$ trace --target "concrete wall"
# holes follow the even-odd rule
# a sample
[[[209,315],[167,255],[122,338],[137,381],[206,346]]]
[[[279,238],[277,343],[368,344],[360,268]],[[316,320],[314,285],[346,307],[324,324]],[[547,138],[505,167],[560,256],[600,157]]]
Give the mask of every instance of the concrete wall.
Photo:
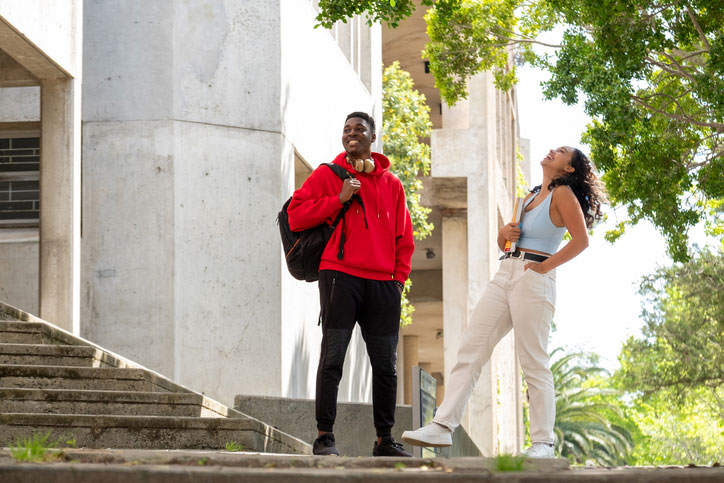
[[[38,313],[38,276],[39,264],[38,253],[37,230],[29,230],[33,233],[28,236],[20,236],[14,233],[10,241],[3,229],[0,234],[0,289],[0,300],[8,304],[30,313]]]
[[[18,87],[16,88],[0,88],[0,122],[36,122],[40,120],[40,91],[39,87]]]
[[[314,416],[315,400],[263,397],[237,396],[234,401],[234,409],[261,420],[282,431],[310,443],[318,436]],[[334,433],[337,447],[342,456],[371,456],[376,435],[373,423],[373,408],[371,404],[361,403],[339,403],[337,409],[337,422]],[[453,447],[440,449],[443,456],[479,456],[480,452],[462,427],[457,428],[453,436]],[[395,413],[395,425],[392,430],[392,436],[400,443],[402,432],[412,429],[412,407],[408,405],[397,405]],[[405,448],[410,452],[411,446],[405,444]]]
[[[312,396],[320,341],[316,285],[294,281],[285,272],[275,219],[279,209],[294,187],[294,152],[314,166],[330,160],[340,151],[344,115],[353,110],[379,110],[379,95],[371,96],[328,32],[312,28],[315,13],[310,4],[293,0],[209,0],[148,2],[136,0],[121,2],[86,1],[85,12],[83,119],[84,188],[83,281],[83,335],[228,404],[236,394]],[[368,400],[370,392],[366,357],[358,335],[350,349],[349,371],[363,378],[347,376],[340,391],[341,399]]]
[[[27,312],[35,314],[39,312],[38,288],[39,266],[38,241],[38,229],[33,227],[28,229],[0,229],[0,296],[0,300]],[[0,122],[37,122],[40,118],[40,89],[36,87],[21,87],[19,88],[0,88]]]
[[[173,243],[173,169],[173,121],[138,121],[134,122],[85,122],[83,128],[83,214],[84,220],[82,246],[82,336],[173,378],[175,335],[173,301],[174,248]]]
[[[41,211],[40,236],[46,243],[35,247],[35,260],[31,260],[28,247],[10,243],[3,247],[1,256],[24,258],[33,267],[16,273],[17,279],[11,290],[23,294],[29,305],[22,307],[50,319],[69,330],[78,330],[80,219],[79,196],[80,172],[80,114],[82,18],[82,0],[31,0],[20,2],[9,0],[0,0],[0,15],[3,19],[3,37],[0,48],[14,59],[26,75],[22,85],[39,84],[41,88],[2,89],[0,100],[3,121],[36,121],[43,116],[41,143],[42,162],[41,177],[41,202],[45,209]],[[45,113],[40,116],[41,104]]]

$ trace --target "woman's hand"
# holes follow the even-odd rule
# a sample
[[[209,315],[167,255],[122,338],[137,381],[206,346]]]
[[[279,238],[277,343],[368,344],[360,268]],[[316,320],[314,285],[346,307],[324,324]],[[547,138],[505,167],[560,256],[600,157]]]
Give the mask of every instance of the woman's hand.
[[[524,271],[529,269],[533,271],[538,273],[543,274],[547,273],[547,269],[546,271],[542,266],[542,263],[534,262],[529,262],[524,265]]]
[[[517,242],[520,237],[521,231],[519,227],[519,223],[512,223],[512,222],[505,225],[501,228],[500,233],[504,240],[512,242]]]

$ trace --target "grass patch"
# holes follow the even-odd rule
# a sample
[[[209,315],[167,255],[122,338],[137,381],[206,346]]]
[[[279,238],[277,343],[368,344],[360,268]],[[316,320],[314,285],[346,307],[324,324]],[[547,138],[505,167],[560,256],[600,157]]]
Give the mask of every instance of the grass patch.
[[[523,455],[516,456],[511,454],[504,453],[500,454],[494,458],[494,469],[500,472],[523,471],[524,469],[526,457]]]
[[[35,433],[30,437],[16,440],[15,445],[10,447],[11,454],[16,461],[21,462],[42,462],[55,460],[60,457],[62,453],[48,451],[58,446],[49,441],[51,432],[48,432],[43,435]]]
[[[244,447],[242,444],[240,444],[235,441],[230,441],[225,444],[225,449],[230,452],[238,452],[243,451]]]

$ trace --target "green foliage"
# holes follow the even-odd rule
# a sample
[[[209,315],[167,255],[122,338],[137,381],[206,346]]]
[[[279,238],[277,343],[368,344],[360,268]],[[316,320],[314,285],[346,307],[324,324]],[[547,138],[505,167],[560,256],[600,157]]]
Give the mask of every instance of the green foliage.
[[[616,375],[622,387],[648,395],[665,390],[680,401],[691,389],[703,388],[724,389],[724,280],[724,251],[715,252],[705,249],[699,252],[688,262],[659,269],[656,273],[643,279],[640,289],[645,301],[642,315],[644,322],[641,338],[630,337],[625,343],[620,356],[621,368]]]
[[[319,0],[319,6],[320,12],[317,18],[318,25],[329,29],[338,21],[346,22],[348,18],[361,14],[365,14],[369,25],[375,22],[384,22],[393,27],[397,27],[399,22],[410,15],[415,9],[415,0],[357,0],[353,1],[345,0]],[[432,6],[435,0],[422,0],[421,5]]]
[[[601,375],[607,371],[594,365],[595,359],[577,363],[577,359],[581,359],[582,354],[568,354],[558,359],[551,365],[556,393],[556,420],[554,430],[556,437],[556,452],[574,463],[612,466],[625,464],[629,458],[633,445],[632,431],[635,427],[628,419],[617,397],[619,392],[607,386]]]
[[[644,325],[640,337],[632,337],[624,344],[619,359],[621,366],[614,376],[617,386],[631,393],[631,415],[640,431],[635,437],[634,463],[641,465],[668,464],[708,464],[724,460],[724,359],[721,351],[724,344],[724,250],[714,251],[705,249],[698,252],[687,262],[661,268],[641,281],[640,293],[644,297],[643,312]]]
[[[416,90],[410,74],[401,69],[397,61],[383,71],[383,143],[386,156],[390,159],[392,172],[399,177],[404,187],[409,211],[413,225],[413,234],[417,240],[427,238],[435,226],[427,220],[431,209],[421,205],[422,182],[419,177],[428,175],[430,170],[430,146],[424,142],[431,134],[431,123],[429,117],[429,108],[425,101],[425,97]],[[408,278],[403,291],[401,322],[402,326],[411,324],[414,308],[409,302],[407,296],[411,287],[411,282]]]
[[[412,316],[415,310],[414,306],[409,302],[408,296],[412,285],[412,281],[408,278],[405,283],[401,299],[401,310],[400,325],[404,327],[412,323]]]
[[[494,469],[500,472],[523,471],[525,466],[526,459],[526,455],[515,455],[504,453],[497,455],[494,459]]]
[[[225,444],[225,449],[230,452],[238,452],[243,451],[244,447],[242,444],[238,443],[235,441],[230,441]]]
[[[518,150],[516,153],[516,181],[515,185],[516,193],[516,197],[523,198],[528,194],[529,185],[525,178],[521,165],[521,163],[523,158],[521,153]]]
[[[422,182],[418,177],[429,175],[430,167],[430,146],[424,141],[430,136],[432,127],[429,115],[429,108],[426,103],[425,96],[416,90],[411,75],[400,68],[399,62],[395,62],[383,71],[383,144],[386,156],[391,160],[391,171],[399,177],[405,189],[407,202],[414,228],[414,235],[418,240],[426,238],[434,228],[427,218],[431,210],[421,205],[420,193],[422,189]]]
[[[724,460],[724,392],[711,389],[700,388],[691,390],[680,404],[671,404],[671,394],[665,390],[653,396],[646,398],[639,397],[632,402],[632,409],[629,413],[640,430],[635,437],[635,447],[632,457],[632,463],[638,465],[654,465],[689,464],[708,465]]]
[[[429,59],[430,70],[444,100],[451,105],[467,97],[467,78],[483,71],[492,71],[496,86],[502,90],[509,90],[517,80],[513,46],[520,46],[522,58],[535,59],[531,45],[532,39],[547,25],[548,9],[543,2],[524,2],[520,0],[459,0],[439,2],[425,15],[429,40],[422,55]],[[528,14],[518,14],[522,10]]]
[[[49,452],[49,449],[55,447],[53,443],[49,442],[50,431],[42,435],[35,433],[30,437],[23,438],[16,441],[15,445],[10,448],[11,455],[17,462],[39,462],[48,461],[58,458],[58,453]]]
[[[724,235],[724,175],[724,3],[718,0],[697,0],[663,3],[652,0],[609,0],[602,2],[571,0],[438,0],[426,13],[429,42],[424,51],[442,97],[449,105],[466,96],[467,78],[485,70],[492,72],[499,89],[509,89],[516,81],[516,65],[524,61],[547,70],[552,76],[544,85],[546,98],[559,98],[570,105],[583,98],[586,112],[592,119],[582,140],[591,147],[591,155],[606,182],[611,203],[626,206],[630,218],[608,234],[607,239],[614,241],[631,225],[645,219],[653,223],[666,238],[670,255],[677,261],[688,260],[688,229],[703,220],[712,234]],[[366,11],[371,19],[387,22],[393,26],[412,12],[409,0],[399,0],[392,6],[388,0],[347,1],[331,0],[322,6],[321,18],[333,13],[335,18]],[[560,45],[542,43],[541,34],[562,26],[564,31]]]

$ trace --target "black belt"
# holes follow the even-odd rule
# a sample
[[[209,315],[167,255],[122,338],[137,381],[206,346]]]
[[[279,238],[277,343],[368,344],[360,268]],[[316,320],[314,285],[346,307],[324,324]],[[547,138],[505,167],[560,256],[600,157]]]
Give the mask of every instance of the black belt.
[[[549,258],[549,256],[540,255],[532,253],[526,252],[522,252],[516,249],[515,252],[505,254],[499,259],[502,260],[509,258],[514,258],[530,260],[538,262],[542,262]]]

